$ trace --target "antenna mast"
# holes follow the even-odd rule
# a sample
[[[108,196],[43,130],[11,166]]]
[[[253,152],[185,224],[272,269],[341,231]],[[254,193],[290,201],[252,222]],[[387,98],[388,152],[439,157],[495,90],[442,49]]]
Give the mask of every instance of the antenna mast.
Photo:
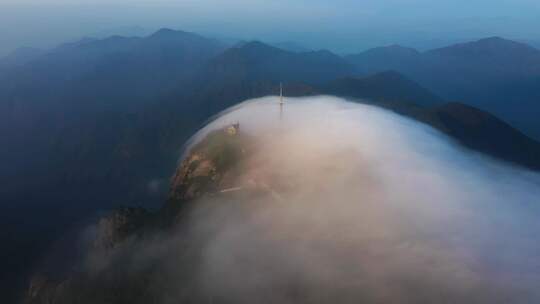
[[[283,114],[283,107],[284,103],[283,98],[283,87],[281,82],[280,84],[280,99],[279,103],[280,107],[280,120],[282,120]]]

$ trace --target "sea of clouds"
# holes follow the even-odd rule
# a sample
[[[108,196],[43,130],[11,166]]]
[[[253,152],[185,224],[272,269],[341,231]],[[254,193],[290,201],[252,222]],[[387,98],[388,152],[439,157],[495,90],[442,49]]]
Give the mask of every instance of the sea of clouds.
[[[246,101],[216,116],[187,143],[185,155],[210,132],[236,122],[240,122],[240,131],[257,143],[249,156],[239,164],[241,173],[236,178],[238,187],[258,189],[245,196],[242,192],[200,198],[173,231],[159,233],[150,238],[129,240],[106,255],[90,253],[83,268],[92,279],[114,271],[114,279],[125,282],[144,275],[147,289],[159,303],[176,303],[184,301],[219,303],[530,303],[540,300],[540,175],[463,148],[441,133],[425,125],[382,109],[330,96],[287,98],[281,114],[277,96]]]

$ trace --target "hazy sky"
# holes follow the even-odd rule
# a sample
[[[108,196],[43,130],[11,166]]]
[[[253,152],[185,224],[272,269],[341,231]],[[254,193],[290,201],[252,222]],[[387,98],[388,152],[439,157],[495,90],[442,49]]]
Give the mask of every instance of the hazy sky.
[[[62,42],[86,36],[97,36],[111,33],[128,34],[140,34],[164,27],[193,31],[225,38],[251,39],[256,38],[268,41],[294,40],[313,48],[326,48],[341,52],[352,52],[369,47],[393,43],[404,44],[421,48],[442,45],[449,42],[495,35],[516,39],[540,40],[540,34],[536,30],[540,25],[540,1],[536,0],[314,0],[269,1],[257,0],[233,0],[229,1],[209,0],[187,1],[171,0],[0,0],[0,54],[21,46],[49,47]]]

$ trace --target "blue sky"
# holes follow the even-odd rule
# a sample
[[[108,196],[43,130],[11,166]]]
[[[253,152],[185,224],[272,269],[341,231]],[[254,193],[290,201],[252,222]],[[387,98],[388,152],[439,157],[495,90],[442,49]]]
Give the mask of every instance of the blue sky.
[[[50,47],[67,40],[73,40],[83,36],[97,36],[116,32],[120,34],[141,34],[163,27],[167,27],[197,32],[218,37],[237,39],[259,39],[271,42],[293,40],[312,48],[326,48],[342,53],[353,52],[375,46],[396,43],[422,48],[428,48],[459,41],[497,35],[520,40],[540,40],[540,4],[538,0],[361,0],[294,0],[290,1],[236,0],[191,0],[187,1],[165,0],[0,0],[0,55],[20,46]]]

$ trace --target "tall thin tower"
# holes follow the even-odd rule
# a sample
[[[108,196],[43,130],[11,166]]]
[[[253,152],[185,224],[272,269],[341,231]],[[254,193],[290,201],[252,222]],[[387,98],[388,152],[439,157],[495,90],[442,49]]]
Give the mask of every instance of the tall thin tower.
[[[283,107],[284,103],[283,98],[283,87],[281,82],[280,84],[280,99],[279,103],[280,107],[280,120],[282,120],[283,116]]]

